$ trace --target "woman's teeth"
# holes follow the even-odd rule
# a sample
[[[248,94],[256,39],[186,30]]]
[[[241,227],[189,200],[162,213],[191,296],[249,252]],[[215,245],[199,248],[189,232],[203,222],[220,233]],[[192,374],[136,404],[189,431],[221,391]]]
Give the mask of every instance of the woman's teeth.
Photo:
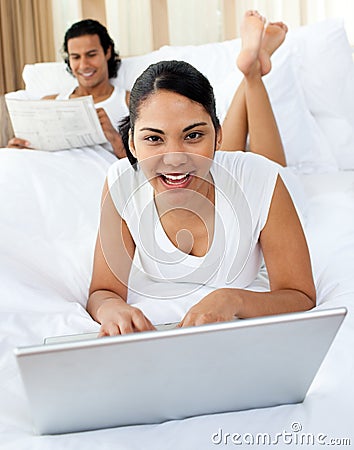
[[[174,185],[182,184],[187,181],[188,177],[189,177],[189,173],[187,173],[185,174],[174,175],[170,174],[163,174],[162,176],[164,180],[167,184]]]

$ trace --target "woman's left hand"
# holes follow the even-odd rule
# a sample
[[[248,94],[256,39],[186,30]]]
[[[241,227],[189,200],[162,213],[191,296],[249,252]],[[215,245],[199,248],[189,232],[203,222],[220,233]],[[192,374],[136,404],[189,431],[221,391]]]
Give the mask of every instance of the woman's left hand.
[[[178,326],[180,327],[195,326],[209,323],[229,321],[233,320],[237,316],[238,304],[240,300],[237,289],[220,288],[214,291],[209,294],[191,308],[187,313]]]

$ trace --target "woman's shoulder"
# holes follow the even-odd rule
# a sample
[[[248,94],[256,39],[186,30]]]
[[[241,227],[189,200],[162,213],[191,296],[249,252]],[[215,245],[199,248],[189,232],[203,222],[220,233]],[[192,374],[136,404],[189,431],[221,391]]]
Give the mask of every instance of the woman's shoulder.
[[[139,210],[139,205],[144,205],[148,201],[152,194],[152,187],[139,166],[135,169],[131,164],[127,158],[122,158],[111,165],[108,170],[107,178],[107,182],[110,193],[117,210],[124,219],[137,207]]]
[[[254,224],[258,224],[262,228],[265,222],[273,195],[277,178],[279,173],[280,166],[264,157],[253,153],[238,151],[233,152],[216,152],[214,169],[215,183],[219,190],[234,204],[246,206],[243,212],[250,210]]]
[[[272,195],[277,177],[280,169],[279,165],[260,155],[248,152],[236,151],[234,152],[216,152],[212,172],[215,182],[218,187],[231,195],[236,192],[235,186],[239,187],[249,200],[253,199],[256,203],[265,195]]]
[[[136,173],[136,172],[127,157],[116,160],[109,168],[108,171],[108,181],[115,181],[122,176],[133,179],[135,177]]]
[[[220,164],[226,165],[239,166],[260,166],[277,167],[278,164],[261,155],[252,152],[238,151],[216,151],[214,159]]]
[[[134,169],[127,158],[122,158],[113,163],[109,168],[107,174],[107,182],[110,194],[117,209],[121,215],[122,215],[125,208],[136,188],[139,183],[138,179],[141,171]]]
[[[148,182],[145,176],[143,171],[138,167],[140,166],[133,167],[127,157],[115,161],[109,168],[107,175],[108,186],[110,187],[114,184],[119,187],[120,192],[124,192],[128,195],[130,195],[140,187]]]
[[[225,171],[225,170],[237,178],[240,183],[244,177],[245,178],[249,179],[250,176],[260,176],[261,178],[266,177],[271,173],[279,173],[280,166],[272,161],[261,155],[249,152],[237,151],[216,151],[214,159],[214,170]]]

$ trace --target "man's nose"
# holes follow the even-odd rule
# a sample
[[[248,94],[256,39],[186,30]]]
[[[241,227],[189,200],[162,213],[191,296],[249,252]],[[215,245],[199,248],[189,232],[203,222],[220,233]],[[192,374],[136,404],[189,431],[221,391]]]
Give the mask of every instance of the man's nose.
[[[83,55],[80,59],[80,61],[79,65],[80,69],[83,69],[87,67],[88,65],[88,59],[84,56]]]

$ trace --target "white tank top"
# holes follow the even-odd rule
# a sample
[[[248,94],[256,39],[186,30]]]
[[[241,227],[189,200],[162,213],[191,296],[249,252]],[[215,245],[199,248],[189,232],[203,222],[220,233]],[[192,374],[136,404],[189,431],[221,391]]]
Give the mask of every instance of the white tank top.
[[[215,221],[213,242],[205,256],[198,257],[184,253],[175,247],[166,234],[160,222],[154,201],[153,189],[141,170],[134,171],[126,157],[111,166],[108,172],[108,186],[117,211],[127,224],[136,246],[134,258],[129,280],[128,302],[141,307],[142,302],[152,299],[167,300],[184,303],[185,311],[213,290],[224,287],[229,287],[258,290],[269,290],[268,280],[264,276],[263,257],[259,241],[260,234],[266,222],[280,166],[259,155],[241,152],[225,152],[217,151],[210,171],[215,182]]]

